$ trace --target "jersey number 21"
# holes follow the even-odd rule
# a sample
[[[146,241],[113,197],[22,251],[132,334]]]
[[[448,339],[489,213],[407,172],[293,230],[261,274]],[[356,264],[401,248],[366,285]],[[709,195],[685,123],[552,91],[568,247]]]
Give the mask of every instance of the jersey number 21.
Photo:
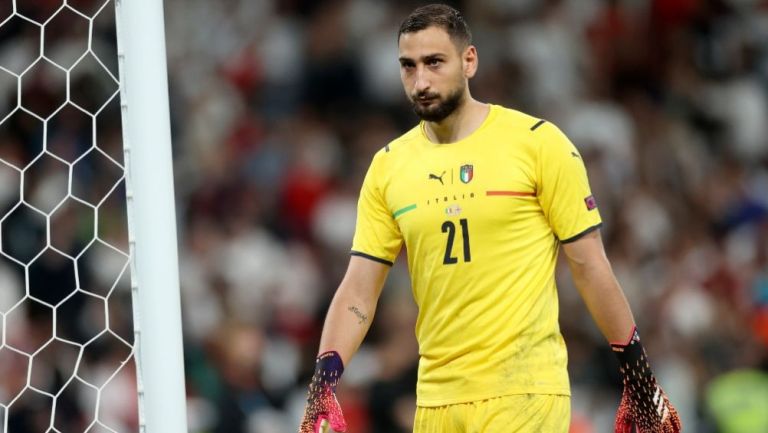
[[[459,261],[457,257],[452,256],[453,245],[456,233],[456,225],[451,221],[445,221],[441,227],[441,231],[448,234],[447,239],[446,247],[443,264],[455,264]],[[460,222],[463,242],[463,258],[464,262],[471,262],[471,256],[468,225],[467,219],[463,218],[458,221]]]

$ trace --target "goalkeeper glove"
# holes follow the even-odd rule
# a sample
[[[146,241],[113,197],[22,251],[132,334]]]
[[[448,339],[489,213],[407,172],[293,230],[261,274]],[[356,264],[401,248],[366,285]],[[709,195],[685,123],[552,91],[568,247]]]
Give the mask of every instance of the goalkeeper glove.
[[[335,390],[343,370],[343,363],[338,353],[334,351],[328,351],[318,356],[314,373],[309,388],[307,403],[302,421],[300,426],[299,433],[311,433],[326,432],[325,427],[328,423],[335,432],[344,432],[347,426],[335,394]]]
[[[633,433],[635,426],[637,433],[677,433],[681,431],[681,424],[678,414],[657,382],[652,372],[644,349],[641,344],[637,329],[633,328],[632,337],[627,345],[611,344],[612,348],[620,364],[620,371],[622,375],[624,388],[615,423],[615,433]]]

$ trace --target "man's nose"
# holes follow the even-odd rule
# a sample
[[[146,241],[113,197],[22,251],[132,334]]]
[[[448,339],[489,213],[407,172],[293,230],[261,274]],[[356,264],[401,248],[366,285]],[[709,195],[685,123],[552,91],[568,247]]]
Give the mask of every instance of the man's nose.
[[[414,92],[417,94],[429,89],[431,84],[426,70],[422,67],[418,67],[416,73],[416,78],[414,84]]]

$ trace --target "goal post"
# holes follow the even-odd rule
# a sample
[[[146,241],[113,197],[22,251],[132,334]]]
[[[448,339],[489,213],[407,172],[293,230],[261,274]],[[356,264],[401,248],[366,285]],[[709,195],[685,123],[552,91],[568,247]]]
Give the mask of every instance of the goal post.
[[[139,409],[140,424],[146,433],[178,433],[187,432],[180,302],[175,203],[173,179],[163,5],[162,0],[116,0],[118,55],[121,86],[120,90],[126,171],[126,188],[132,273],[132,286],[134,294],[136,360],[138,373]]]
[[[19,431],[101,433],[181,433],[187,431],[178,261],[162,0],[71,0],[61,1],[1,0],[0,9],[0,251],[0,433]],[[123,147],[115,139],[122,123]],[[118,52],[113,52],[116,23]]]

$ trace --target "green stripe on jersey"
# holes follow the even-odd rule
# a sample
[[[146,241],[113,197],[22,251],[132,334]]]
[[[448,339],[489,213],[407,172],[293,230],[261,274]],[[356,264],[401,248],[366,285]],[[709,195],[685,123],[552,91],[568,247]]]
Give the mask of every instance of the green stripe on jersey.
[[[417,205],[416,204],[412,204],[410,205],[405,207],[398,210],[394,212],[393,217],[396,218],[401,215],[408,212],[413,210],[416,209]]]

